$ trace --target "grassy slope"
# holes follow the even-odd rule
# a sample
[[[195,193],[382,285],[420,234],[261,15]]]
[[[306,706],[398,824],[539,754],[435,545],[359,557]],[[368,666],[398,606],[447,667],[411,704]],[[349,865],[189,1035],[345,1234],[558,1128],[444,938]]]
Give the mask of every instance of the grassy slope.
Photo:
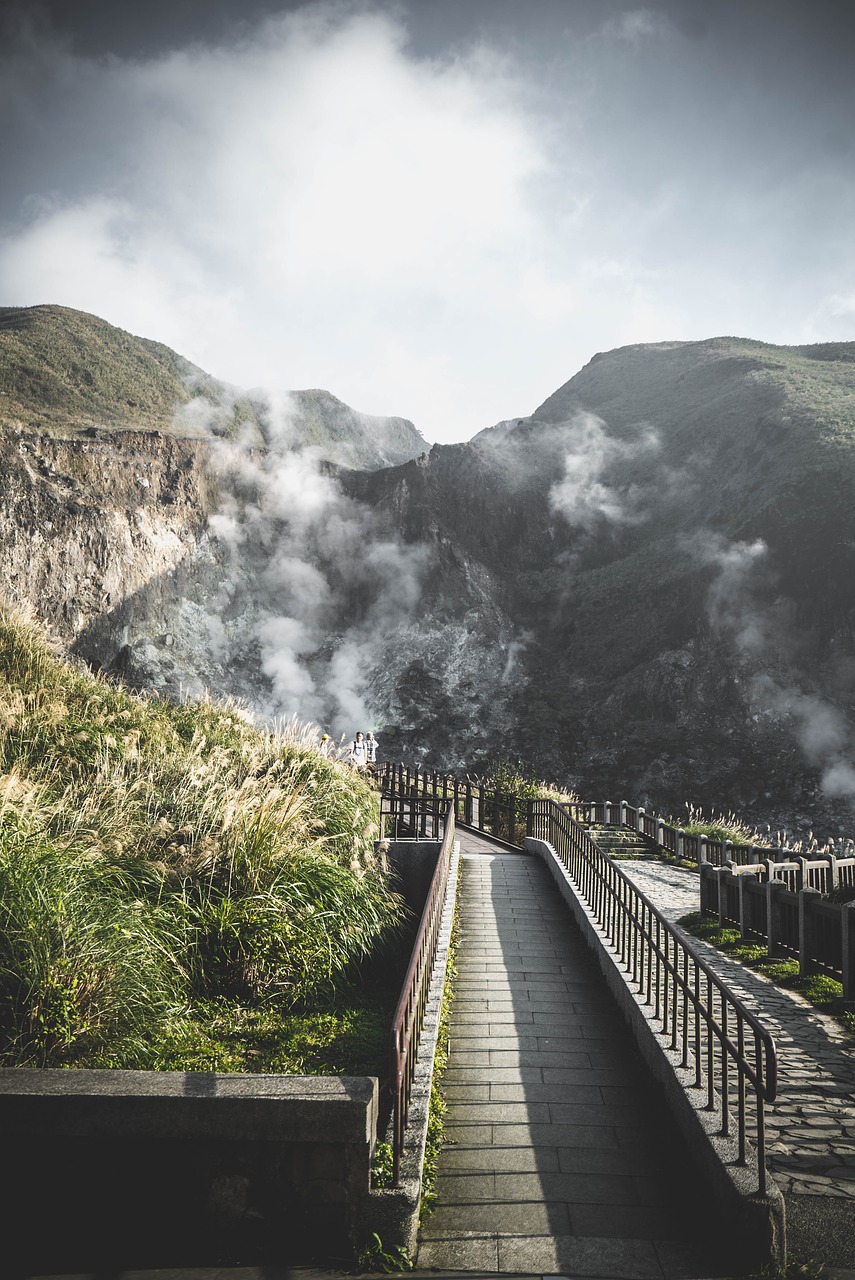
[[[693,615],[706,589],[706,577],[684,539],[699,530],[715,530],[734,540],[766,539],[784,577],[779,585],[796,596],[811,586],[811,565],[821,558],[829,567],[829,579],[847,580],[850,567],[838,518],[851,509],[855,487],[855,344],[826,344],[818,347],[788,348],[723,337],[703,342],[628,347],[597,357],[538,409],[524,430],[535,434],[583,409],[603,417],[610,435],[630,440],[651,426],[659,437],[661,449],[615,464],[608,481],[639,486],[649,518],[584,551],[573,580],[574,607],[597,625],[597,610],[603,608],[612,670],[628,670],[641,656],[661,650],[665,625],[681,640],[680,602]],[[608,600],[617,594],[624,601],[626,616],[633,616],[633,635],[622,634]],[[659,619],[631,603],[655,597],[660,601]]]
[[[39,428],[59,434],[75,433],[93,425],[170,430],[175,406],[185,403],[191,398],[181,379],[195,371],[193,367],[161,344],[145,342],[90,315],[62,307],[0,308],[0,422]]]
[[[12,618],[0,620],[0,1059],[4,1064],[148,1067],[218,1070],[379,1071],[395,992],[388,952],[371,971],[379,947],[400,945],[401,905],[372,851],[378,802],[363,780],[318,752],[311,732],[276,734],[256,729],[236,707],[203,702],[177,706],[133,696],[55,658],[35,632]]]
[[[265,440],[267,410],[264,400],[222,384],[165,345],[131,335],[90,314],[59,306],[39,306],[30,308],[0,308],[0,424],[71,437],[92,428],[153,430],[178,436],[204,434],[203,417],[216,435],[248,438],[259,445]],[[382,418],[358,413],[326,391],[293,392],[295,443],[317,446],[325,457],[342,465],[370,468],[416,456],[428,446],[410,422],[400,418]],[[176,410],[199,398],[211,407],[202,414],[176,415]]]

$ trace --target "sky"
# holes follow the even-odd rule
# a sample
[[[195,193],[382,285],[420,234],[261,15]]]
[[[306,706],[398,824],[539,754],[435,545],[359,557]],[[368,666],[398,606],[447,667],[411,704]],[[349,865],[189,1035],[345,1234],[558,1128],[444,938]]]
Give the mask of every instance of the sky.
[[[63,303],[169,345],[212,374],[242,387],[326,388],[361,411],[409,417],[430,441],[462,440],[499,420],[528,414],[598,352],[630,343],[685,340],[730,334],[783,344],[855,339],[855,5],[828,0],[675,0],[640,5],[612,0],[402,0],[398,3],[275,3],[271,0],[50,0],[6,3],[0,11],[0,306]]]

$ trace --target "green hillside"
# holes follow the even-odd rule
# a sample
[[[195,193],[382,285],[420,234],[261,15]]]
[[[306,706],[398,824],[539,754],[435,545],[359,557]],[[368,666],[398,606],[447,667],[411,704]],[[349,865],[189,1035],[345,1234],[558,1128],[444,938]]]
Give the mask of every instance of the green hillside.
[[[52,305],[27,308],[0,308],[0,424],[34,429],[59,435],[76,434],[90,427],[129,428],[171,431],[175,408],[192,398],[182,379],[200,371],[163,345],[138,338],[86,313]]]
[[[401,967],[384,962],[393,983],[359,984],[354,968],[396,932],[403,906],[374,853],[378,804],[366,781],[319,751],[314,730],[277,733],[256,728],[237,705],[204,701],[177,705],[133,695],[55,657],[36,630],[0,614],[0,1065],[150,1067],[180,1070],[369,1071],[379,1070]]]
[[[272,420],[269,399],[264,391],[243,391],[220,382],[165,345],[127,333],[90,314],[59,306],[38,306],[27,308],[0,308],[0,425],[70,438],[93,429],[155,431],[175,436],[215,435],[263,446],[267,440],[281,438],[281,424]],[[325,390],[291,392],[289,444],[316,446],[324,458],[344,466],[370,469],[407,461],[429,447],[407,419],[367,415],[353,409]]]

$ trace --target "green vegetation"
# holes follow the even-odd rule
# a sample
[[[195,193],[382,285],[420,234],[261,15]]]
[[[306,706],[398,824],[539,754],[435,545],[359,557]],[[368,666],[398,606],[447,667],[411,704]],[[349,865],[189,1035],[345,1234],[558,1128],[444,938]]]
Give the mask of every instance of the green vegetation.
[[[372,1243],[358,1254],[357,1263],[357,1270],[363,1272],[388,1274],[411,1271],[414,1267],[413,1262],[402,1245],[388,1250],[377,1233],[372,1233]]]
[[[752,844],[764,847],[771,847],[767,836],[762,835],[734,813],[705,815],[702,809],[687,801],[688,820],[680,824],[686,833],[704,835],[715,841],[729,841],[735,845],[747,846]]]
[[[569,803],[579,799],[574,793],[537,779],[531,768],[518,758],[506,757],[496,757],[487,764],[483,774],[472,780],[475,784],[499,793],[514,796],[519,799],[551,799],[563,803]]]
[[[318,752],[314,732],[293,725],[283,734],[258,729],[238,706],[206,701],[176,705],[136,696],[57,659],[34,628],[0,614],[0,1062],[9,1065],[97,1066],[219,1070],[364,1071],[379,1061],[396,993],[390,974],[401,966],[371,960],[383,946],[401,948],[402,903],[374,856],[378,800],[362,777]]]
[[[92,429],[156,431],[177,436],[216,436],[247,439],[260,446],[270,437],[270,408],[265,396],[255,397],[217,380],[163,344],[129,334],[88,313],[57,305],[0,309],[0,424],[60,437],[75,436]],[[294,392],[290,402],[294,443],[317,446],[324,456],[346,466],[369,469],[410,459],[429,447],[410,422],[403,419],[372,417],[357,412],[324,390]]]
[[[443,1078],[448,1064],[451,1007],[454,997],[454,984],[457,974],[456,960],[459,938],[459,921],[456,907],[450,937],[431,1087],[425,1152],[422,1175],[422,1186],[420,1208],[420,1219],[427,1217],[435,1206],[439,1159],[444,1140],[444,1118],[447,1108],[442,1089]]]
[[[533,799],[550,799],[560,803],[570,803],[578,799],[575,794],[537,779],[528,766],[519,759],[507,757],[495,757],[486,765],[483,773],[470,779],[473,787],[483,787],[487,793],[494,793],[500,797],[514,797],[517,802],[512,823],[509,806],[500,800],[498,804],[493,805],[488,795],[485,800],[485,830],[489,830],[496,838],[521,846],[526,836],[526,801]]]
[[[855,1033],[855,1013],[838,1010],[843,993],[842,984],[823,974],[814,974],[804,977],[799,977],[799,963],[795,960],[770,957],[762,943],[741,938],[737,929],[719,927],[716,918],[694,911],[678,921],[688,932],[715,947],[730,957],[761,973],[777,985],[796,992],[822,1012],[831,1014],[849,1031]]]
[[[0,309],[0,423],[60,436],[73,435],[92,427],[152,430],[183,434],[174,424],[175,410],[198,394],[217,405],[225,390],[173,351],[159,343],[137,338],[87,313],[56,306]],[[190,392],[187,382],[200,378],[199,388]]]

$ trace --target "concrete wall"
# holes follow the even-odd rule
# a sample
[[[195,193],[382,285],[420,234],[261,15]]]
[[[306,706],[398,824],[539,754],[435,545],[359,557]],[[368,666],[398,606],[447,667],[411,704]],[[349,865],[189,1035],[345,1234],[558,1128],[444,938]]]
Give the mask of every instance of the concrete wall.
[[[526,850],[542,858],[589,945],[652,1073],[665,1090],[669,1108],[689,1148],[699,1180],[699,1195],[708,1198],[711,1214],[720,1214],[731,1238],[739,1242],[747,1271],[772,1262],[782,1264],[786,1254],[785,1214],[782,1194],[770,1178],[766,1197],[756,1195],[756,1171],[751,1165],[739,1167],[737,1141],[718,1136],[718,1119],[695,1107],[690,1089],[695,1074],[679,1067],[679,1055],[672,1053],[660,1037],[650,1009],[638,999],[588,907],[579,894],[572,879],[548,842],[528,837],[525,842]]]
[[[5,1142],[0,1177],[0,1234],[6,1275],[36,1271],[285,1262],[318,1255],[348,1259],[369,1189],[369,1165],[376,1134],[378,1091],[374,1078],[257,1076],[16,1068],[0,1070],[0,1128]]]
[[[400,890],[409,906],[417,915],[421,915],[435,869],[441,846],[441,841],[412,839],[408,840],[393,840],[382,842],[390,865],[399,878]]]

